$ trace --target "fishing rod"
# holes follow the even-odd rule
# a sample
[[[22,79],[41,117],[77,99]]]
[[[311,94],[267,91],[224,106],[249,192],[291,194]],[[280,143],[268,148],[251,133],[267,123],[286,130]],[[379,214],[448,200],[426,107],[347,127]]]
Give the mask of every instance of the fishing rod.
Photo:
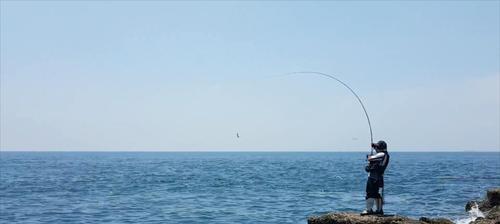
[[[332,75],[319,72],[309,71],[301,71],[297,72],[294,72],[283,74],[286,75],[307,74],[312,75],[317,75],[326,77],[335,80],[344,86],[356,97],[362,108],[366,117],[368,124],[370,132],[370,138],[371,142],[370,146],[374,145],[373,144],[373,134],[370,119],[366,109],[361,99],[360,98],[353,89],[344,82]],[[373,147],[371,147],[371,155],[373,155]]]

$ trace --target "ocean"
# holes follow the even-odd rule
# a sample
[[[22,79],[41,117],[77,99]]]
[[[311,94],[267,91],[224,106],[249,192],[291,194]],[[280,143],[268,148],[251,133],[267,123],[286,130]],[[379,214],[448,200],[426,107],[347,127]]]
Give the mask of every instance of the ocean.
[[[356,152],[0,152],[0,223],[303,223],[307,223],[307,217],[331,211],[351,211],[360,212],[364,207],[365,186],[367,175],[364,170],[366,153]],[[500,152],[427,152],[423,153],[393,152],[385,177],[385,213],[404,215],[417,218],[421,216],[438,216],[457,220],[468,216],[464,209],[467,201],[483,197],[487,189],[500,186]]]

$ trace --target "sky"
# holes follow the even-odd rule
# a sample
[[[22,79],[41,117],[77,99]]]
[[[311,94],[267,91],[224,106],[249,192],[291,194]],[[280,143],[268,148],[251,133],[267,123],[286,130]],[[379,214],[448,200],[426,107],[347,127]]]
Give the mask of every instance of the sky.
[[[286,73],[298,71],[315,71],[331,74],[349,84],[363,100],[371,120],[375,140],[387,140],[389,151],[500,151],[500,1],[494,1],[292,1],[206,1],[2,1],[0,5],[0,150],[155,151],[249,150],[254,151],[369,151],[370,133],[362,108],[350,92],[334,80],[312,75],[282,76]]]

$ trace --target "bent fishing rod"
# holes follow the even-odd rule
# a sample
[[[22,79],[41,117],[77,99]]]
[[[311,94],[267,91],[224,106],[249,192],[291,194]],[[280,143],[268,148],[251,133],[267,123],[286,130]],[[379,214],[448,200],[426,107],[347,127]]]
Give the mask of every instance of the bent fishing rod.
[[[309,71],[301,71],[297,72],[293,72],[284,74],[285,75],[295,75],[299,74],[312,75],[317,75],[329,78],[334,80],[338,82],[348,89],[356,98],[360,104],[363,110],[367,120],[370,132],[370,136],[371,144],[370,143],[371,151],[372,156],[373,154],[373,146],[372,148],[373,142],[373,134],[370,119],[366,109],[361,99],[360,98],[353,89],[344,82],[332,75],[319,72]]]

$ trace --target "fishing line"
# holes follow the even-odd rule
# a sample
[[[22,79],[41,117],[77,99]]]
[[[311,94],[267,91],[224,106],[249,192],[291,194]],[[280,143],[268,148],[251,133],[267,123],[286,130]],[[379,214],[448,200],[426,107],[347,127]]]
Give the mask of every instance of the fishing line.
[[[373,135],[372,128],[369,116],[365,107],[361,99],[360,98],[352,88],[344,82],[332,75],[319,72],[309,71],[300,71],[298,72],[293,72],[284,74],[285,76],[303,74],[313,75],[317,75],[329,78],[335,80],[347,88],[356,98],[360,104],[363,110],[367,120],[369,128],[370,134],[370,138],[371,142],[370,147],[373,143]],[[371,147],[371,154],[373,154],[373,147]]]

